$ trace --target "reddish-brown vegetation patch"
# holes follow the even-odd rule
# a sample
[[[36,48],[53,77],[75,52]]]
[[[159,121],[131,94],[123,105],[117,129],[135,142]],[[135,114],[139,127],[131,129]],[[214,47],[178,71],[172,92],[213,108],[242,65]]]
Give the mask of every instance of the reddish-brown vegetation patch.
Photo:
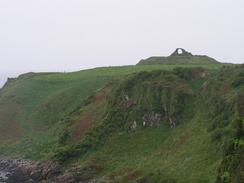
[[[243,117],[244,117],[244,94],[240,92],[239,94],[238,92],[237,99],[236,103],[237,101],[237,109],[239,113],[240,116]]]
[[[134,171],[130,173],[129,172],[126,176],[126,179],[130,181],[135,180],[140,177],[140,172],[138,171]]]
[[[189,139],[190,135],[191,134],[187,133],[183,135],[179,138],[179,139],[177,143],[177,144],[181,146],[182,145],[186,144],[187,140]]]
[[[129,181],[135,180],[140,177],[141,173],[139,171],[135,171],[130,169],[122,169],[122,170],[114,172],[110,175],[111,178],[118,177],[124,177],[124,180],[125,178],[128,182]]]
[[[73,133],[71,138],[71,142],[74,143],[78,142],[84,135],[87,130],[91,127],[95,118],[95,116],[90,112],[86,112],[88,113],[83,113],[83,114],[80,120],[73,125],[74,132]]]
[[[17,122],[17,118],[19,111],[18,107],[17,106],[13,104],[10,104],[5,106],[0,109],[0,141],[5,142],[11,142],[17,140],[21,135],[21,127],[19,123]]]
[[[87,131],[89,129],[93,126],[93,124],[101,119],[103,114],[107,96],[108,88],[104,88],[104,89],[100,91],[92,98],[92,102],[83,108],[83,111],[80,116],[73,125],[72,130],[73,128],[73,133],[72,133],[70,142],[73,143],[77,143],[84,135]]]
[[[230,91],[231,87],[227,84],[222,85],[218,90],[217,93],[218,96],[223,96],[227,95]]]
[[[8,121],[1,125],[0,130],[0,141],[7,142],[9,142],[17,140],[21,135],[21,128],[17,122],[15,121]]]

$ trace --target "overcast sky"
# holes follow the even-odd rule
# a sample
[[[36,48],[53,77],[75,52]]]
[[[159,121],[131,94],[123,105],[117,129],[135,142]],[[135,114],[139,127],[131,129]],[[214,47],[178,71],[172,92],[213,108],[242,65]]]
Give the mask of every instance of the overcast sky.
[[[182,47],[195,54],[205,54],[213,57],[220,61],[227,62],[244,63],[244,0],[238,0],[127,0],[0,0],[0,77],[16,74],[29,71],[69,71],[100,66],[121,65],[129,65],[137,63],[140,59],[155,55],[167,55],[174,51],[175,47]]]

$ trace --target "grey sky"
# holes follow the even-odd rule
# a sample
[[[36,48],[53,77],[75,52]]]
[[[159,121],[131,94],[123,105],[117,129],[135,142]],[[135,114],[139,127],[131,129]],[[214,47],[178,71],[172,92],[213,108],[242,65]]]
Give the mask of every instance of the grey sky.
[[[100,66],[135,64],[139,60],[154,55],[165,55],[169,54],[177,47],[183,47],[195,54],[206,54],[224,62],[233,62],[240,63],[244,62],[244,0],[238,0],[128,0],[0,0],[0,77],[5,73],[10,74],[31,71],[68,71]]]

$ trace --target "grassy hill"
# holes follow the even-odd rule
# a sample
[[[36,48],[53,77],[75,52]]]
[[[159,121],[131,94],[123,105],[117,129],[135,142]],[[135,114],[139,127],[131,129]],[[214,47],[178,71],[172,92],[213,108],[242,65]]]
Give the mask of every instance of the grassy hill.
[[[237,66],[218,64],[173,64],[145,65],[99,68],[71,73],[30,73],[11,80],[0,91],[0,152],[4,154],[19,154],[31,159],[45,159],[58,161],[68,168],[74,166],[79,167],[79,179],[84,180],[95,179],[106,182],[228,182],[237,182],[243,179],[243,151],[244,71],[243,66]]]

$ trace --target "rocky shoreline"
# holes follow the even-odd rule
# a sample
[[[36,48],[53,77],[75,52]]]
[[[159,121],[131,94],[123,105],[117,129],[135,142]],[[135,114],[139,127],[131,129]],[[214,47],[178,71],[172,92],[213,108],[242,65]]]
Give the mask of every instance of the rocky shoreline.
[[[85,181],[87,182],[80,181],[75,172],[77,172],[75,169],[67,171],[62,170],[62,167],[56,162],[43,162],[43,163],[31,161],[20,159],[16,159],[0,158],[0,183],[95,183],[95,181]]]

